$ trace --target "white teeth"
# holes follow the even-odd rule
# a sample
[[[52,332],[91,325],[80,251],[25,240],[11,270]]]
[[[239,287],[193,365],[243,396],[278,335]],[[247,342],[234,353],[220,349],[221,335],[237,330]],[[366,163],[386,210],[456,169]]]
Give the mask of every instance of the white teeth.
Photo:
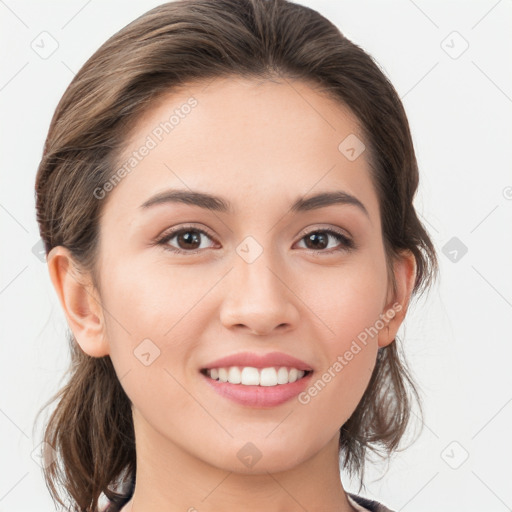
[[[240,372],[237,367],[230,367],[228,370],[228,382],[232,383],[237,384],[241,383],[241,376]]]
[[[278,384],[277,375],[275,368],[265,368],[260,370],[259,381],[260,386],[274,386]]]
[[[285,384],[289,382],[289,373],[286,367],[280,367],[278,371],[277,372],[277,384]]]
[[[238,381],[233,382],[228,380],[229,382],[234,383],[240,383],[244,385],[260,385],[260,377],[258,369],[250,367],[243,367],[241,374],[237,367],[233,367],[230,369],[235,371],[238,375]]]
[[[218,377],[221,382],[227,382],[228,380],[228,373],[226,369],[227,368],[219,368],[218,371]]]
[[[235,384],[249,385],[272,386],[294,382],[305,376],[305,371],[294,368],[280,367],[271,367],[259,369],[252,367],[238,367],[234,366],[226,368],[214,368],[207,371],[207,375],[212,379]]]

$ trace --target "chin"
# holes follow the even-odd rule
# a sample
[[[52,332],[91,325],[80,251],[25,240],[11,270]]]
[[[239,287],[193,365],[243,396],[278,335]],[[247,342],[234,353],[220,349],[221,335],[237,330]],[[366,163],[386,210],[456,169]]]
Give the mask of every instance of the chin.
[[[214,460],[208,462],[221,469],[235,473],[241,474],[264,475],[268,473],[276,473],[292,469],[311,456],[301,450],[304,448],[304,443],[296,442],[283,443],[283,439],[276,436],[275,443],[271,443],[263,437],[259,440],[243,442],[236,442],[236,447],[232,448],[227,448],[223,454],[219,454]]]

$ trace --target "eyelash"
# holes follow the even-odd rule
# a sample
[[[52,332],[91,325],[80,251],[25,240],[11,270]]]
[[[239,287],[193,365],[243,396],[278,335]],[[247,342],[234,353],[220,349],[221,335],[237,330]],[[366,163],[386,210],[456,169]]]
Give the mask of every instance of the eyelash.
[[[168,242],[178,234],[192,231],[200,233],[212,239],[214,238],[206,231],[200,228],[192,226],[182,226],[182,227],[171,230],[155,241],[155,245],[162,245],[164,249],[177,254],[190,255],[197,254],[205,249],[200,249],[188,251],[173,247],[168,245]],[[336,230],[330,228],[328,229],[317,229],[308,232],[301,237],[300,241],[312,234],[317,233],[324,233],[332,236],[341,242],[341,247],[327,250],[304,249],[314,254],[319,253],[333,254],[341,251],[348,252],[356,249],[356,244],[342,233]]]

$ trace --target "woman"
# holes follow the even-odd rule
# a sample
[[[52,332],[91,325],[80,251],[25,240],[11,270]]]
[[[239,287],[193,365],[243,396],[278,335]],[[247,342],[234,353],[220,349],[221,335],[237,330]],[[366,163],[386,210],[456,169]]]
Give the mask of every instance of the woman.
[[[108,511],[185,510],[287,510],[390,511],[382,504],[345,491],[340,478],[340,465],[363,482],[366,451],[390,455],[398,446],[408,424],[411,401],[419,397],[398,350],[396,336],[412,296],[428,288],[437,272],[436,252],[412,205],[419,174],[407,119],[398,94],[370,57],[316,11],[284,0],[187,0],[164,4],[148,12],[114,35],[86,62],[67,89],[54,114],[36,180],[37,216],[47,255],[49,273],[70,327],[71,369],[43,438],[56,459],[44,471],[53,499],[63,504],[55,485],[63,485],[71,510],[99,510],[106,496]]]

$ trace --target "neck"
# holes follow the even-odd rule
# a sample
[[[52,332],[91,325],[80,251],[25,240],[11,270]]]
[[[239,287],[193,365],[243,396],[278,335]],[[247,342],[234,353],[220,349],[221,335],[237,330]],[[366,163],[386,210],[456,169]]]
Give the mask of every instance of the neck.
[[[163,440],[160,434],[147,428],[147,423],[142,431],[134,421],[137,444],[136,484],[132,498],[123,508],[121,512],[146,512],[150,511],[183,512],[211,512],[241,510],[245,512],[296,512],[312,511],[333,512],[353,512],[354,508],[349,503],[340,479],[338,447],[339,435],[335,436],[313,456],[298,463],[279,464],[280,471],[266,471],[262,458],[249,473],[242,473],[213,466],[189,453],[167,439]]]

